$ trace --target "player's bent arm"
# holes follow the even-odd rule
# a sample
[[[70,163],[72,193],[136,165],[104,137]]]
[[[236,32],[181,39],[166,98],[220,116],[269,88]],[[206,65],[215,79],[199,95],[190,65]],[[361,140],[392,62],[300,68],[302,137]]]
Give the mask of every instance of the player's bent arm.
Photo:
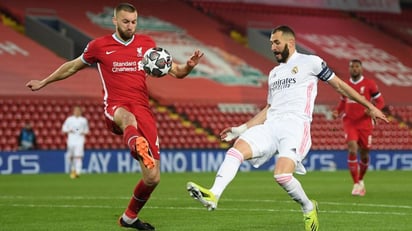
[[[270,106],[271,105],[266,105],[263,109],[247,122],[246,123],[247,127],[249,128],[259,124],[263,124],[266,119],[267,111]]]
[[[339,78],[339,77],[335,75],[334,77],[329,80],[328,81],[329,84],[339,93],[361,104],[369,110],[369,113],[373,119],[378,118],[379,118],[387,122],[388,122],[387,118],[386,117],[383,113],[364,97],[346,83]]]
[[[198,50],[196,50],[193,54],[187,61],[185,64],[178,64],[173,62],[172,65],[171,70],[170,68],[169,74],[177,78],[183,78],[187,76],[199,62],[200,59],[203,55],[203,53]]]
[[[331,86],[335,88],[336,91],[345,96],[361,104],[367,108],[370,109],[373,107],[374,107],[372,103],[367,100],[347,84],[343,81],[337,76],[335,75],[332,79],[327,82],[331,85]]]
[[[247,122],[239,126],[226,128],[220,133],[220,138],[225,141],[230,141],[238,137],[249,128],[259,124],[262,124],[266,119],[266,115],[267,109],[271,106],[269,105],[268,105],[264,108],[251,119]]]
[[[183,78],[185,77],[192,71],[193,67],[190,67],[185,64],[178,64],[173,62],[172,65],[171,70],[169,72],[170,75],[177,78]]]
[[[28,87],[33,91],[38,90],[53,82],[59,81],[67,78],[71,76],[86,66],[88,66],[81,59],[80,57],[77,58],[72,60],[64,63],[51,74],[47,77],[42,80],[33,80],[29,81],[26,85]]]

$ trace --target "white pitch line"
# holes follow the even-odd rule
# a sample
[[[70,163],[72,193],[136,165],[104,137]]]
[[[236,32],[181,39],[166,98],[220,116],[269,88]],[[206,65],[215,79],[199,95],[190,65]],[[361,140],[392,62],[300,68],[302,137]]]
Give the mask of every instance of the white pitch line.
[[[325,204],[329,205],[348,206],[354,206],[373,207],[393,208],[408,209],[412,209],[412,206],[406,205],[401,205],[385,204],[381,204],[361,203],[350,203],[332,202],[322,201],[318,201],[318,203],[322,205]],[[289,201],[274,200],[270,200],[246,199],[225,199],[225,201],[244,202],[260,203],[258,202],[267,203],[275,202],[280,203],[278,202],[286,203],[297,203],[291,200]]]
[[[29,199],[32,200],[37,200],[41,199],[48,200],[105,200],[128,200],[131,198],[126,196],[120,197],[110,197],[100,196],[96,197],[86,196],[53,196],[52,198],[48,196],[27,196],[5,195],[0,195],[0,199],[14,200],[12,199],[21,200]],[[406,205],[381,204],[361,203],[344,203],[338,202],[318,201],[321,206],[324,205],[348,206],[353,207],[353,206],[364,207],[377,207],[384,208],[407,209],[412,209],[412,206]],[[225,198],[224,201],[248,203],[297,203],[293,201],[278,200],[258,199],[235,199]],[[179,197],[170,198],[158,197],[152,197],[152,200],[174,201],[183,200]]]
[[[57,204],[17,204],[13,203],[9,204],[1,204],[0,202],[0,207],[14,207],[47,208],[70,208],[103,209],[121,209],[125,206],[119,206],[97,205],[79,205]],[[341,213],[350,214],[377,215],[407,216],[411,216],[411,213],[393,212],[382,212],[360,211],[351,211],[323,210],[319,210],[323,213],[330,213],[343,214]],[[300,213],[302,210],[286,209],[270,209],[248,208],[219,208],[219,211],[232,211],[255,212],[281,212]],[[184,207],[162,206],[145,206],[145,209],[157,209],[166,210],[164,209],[173,210],[206,210],[202,207]]]
[[[40,199],[51,200],[55,199],[70,200],[127,200],[131,197],[108,197],[100,196],[96,197],[82,196],[53,196],[52,198],[47,196],[26,196],[4,195],[0,195],[0,199]],[[318,201],[322,206],[322,204],[342,206],[350,206],[373,207],[394,208],[405,209],[412,209],[412,206],[406,205],[381,204],[361,203],[344,203],[338,202]],[[254,203],[297,203],[293,201],[278,200],[258,199],[235,199],[225,198],[224,201]],[[175,201],[182,200],[182,198],[166,198],[162,197],[156,198],[157,197],[152,197],[153,200],[160,200]]]

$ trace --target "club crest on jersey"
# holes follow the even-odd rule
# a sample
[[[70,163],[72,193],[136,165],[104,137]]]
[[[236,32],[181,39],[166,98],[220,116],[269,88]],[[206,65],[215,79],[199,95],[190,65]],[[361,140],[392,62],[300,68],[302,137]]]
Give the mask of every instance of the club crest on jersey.
[[[297,74],[298,72],[298,67],[296,66],[294,67],[293,68],[291,71],[292,74]]]
[[[143,47],[138,47],[137,50],[137,57],[143,57],[142,48]]]
[[[362,86],[360,89],[360,93],[362,96],[365,92],[365,86]]]

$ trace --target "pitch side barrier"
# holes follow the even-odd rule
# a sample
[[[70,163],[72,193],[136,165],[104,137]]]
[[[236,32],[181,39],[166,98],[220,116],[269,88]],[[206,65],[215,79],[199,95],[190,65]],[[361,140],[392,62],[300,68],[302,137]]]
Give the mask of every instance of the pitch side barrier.
[[[53,151],[29,151],[7,152],[0,152],[0,174],[28,174],[51,173],[68,173],[69,163],[64,151],[60,150]],[[161,153],[161,172],[203,172],[216,171],[225,157],[225,150],[195,150],[163,150]],[[112,173],[141,172],[140,167],[127,150],[86,150],[84,160],[83,169],[84,173]],[[370,170],[412,170],[412,150],[390,151],[374,151],[371,153]],[[332,171],[346,169],[347,155],[346,151],[311,151],[303,162],[308,171]],[[253,168],[248,162],[244,162],[240,167],[240,171],[270,171],[274,168],[275,158],[264,165],[257,169]]]

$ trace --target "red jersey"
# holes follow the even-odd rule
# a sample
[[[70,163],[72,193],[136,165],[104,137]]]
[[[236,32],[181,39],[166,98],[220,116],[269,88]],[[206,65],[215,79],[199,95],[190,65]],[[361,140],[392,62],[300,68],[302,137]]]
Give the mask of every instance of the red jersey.
[[[343,119],[344,123],[349,123],[358,127],[365,129],[372,129],[373,125],[371,117],[365,113],[366,108],[362,105],[352,100],[345,97],[342,97],[337,109],[339,113],[344,112]],[[351,78],[347,83],[361,95],[365,97],[367,100],[372,102],[378,109],[382,109],[384,106],[384,101],[383,97],[379,91],[378,87],[373,79],[367,79],[362,76],[359,80],[354,82]]]
[[[97,63],[98,70],[102,81],[104,98],[105,104],[115,101],[118,102],[131,102],[143,105],[148,105],[149,96],[146,81],[147,76],[142,67],[141,61],[145,52],[149,49],[155,46],[155,42],[148,36],[135,34],[131,40],[127,42],[122,41],[114,34],[94,39],[89,42],[81,57],[84,63],[89,64]]]

